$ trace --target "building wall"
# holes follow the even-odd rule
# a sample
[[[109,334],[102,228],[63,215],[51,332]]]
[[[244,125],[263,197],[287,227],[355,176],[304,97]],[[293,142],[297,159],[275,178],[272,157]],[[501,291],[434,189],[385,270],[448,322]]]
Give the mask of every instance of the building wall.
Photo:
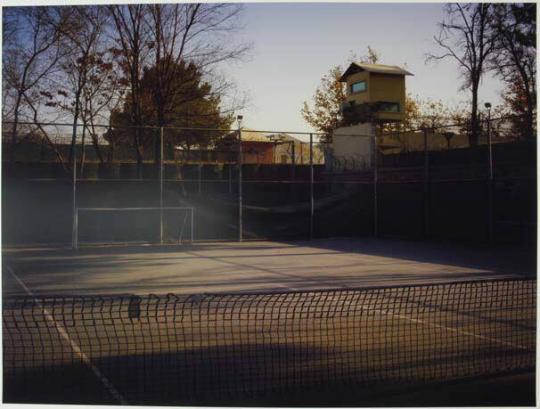
[[[334,165],[344,164],[349,169],[366,169],[371,167],[372,157],[372,125],[368,123],[353,126],[337,128],[334,132],[332,142]]]
[[[405,76],[378,74],[372,73],[370,80],[371,88],[370,97],[372,102],[384,101],[387,102],[398,102],[400,106],[400,113],[382,112],[378,115],[380,119],[397,120],[403,120],[404,116],[406,90],[405,89]]]
[[[242,141],[243,163],[248,164],[272,164],[274,159],[274,144],[267,142]]]
[[[274,153],[274,164],[292,164],[292,147],[293,141],[285,141],[284,143],[276,143]],[[294,148],[295,164],[309,164],[310,158],[310,147],[308,142],[303,142],[294,140]],[[313,164],[324,164],[324,155],[321,147],[314,143],[313,150]]]
[[[380,101],[399,102],[402,108],[405,101],[405,77],[396,75],[387,75],[372,73],[371,75],[370,82],[372,86],[370,96],[373,101]]]
[[[424,136],[422,132],[404,132],[399,134],[384,135],[379,140],[379,144],[388,146],[390,148],[382,149],[382,154],[394,154],[419,151],[424,151]],[[441,151],[448,150],[448,142],[444,135],[438,132],[434,133],[428,133],[428,150],[433,151]],[[450,141],[450,149],[466,148],[469,147],[469,140],[467,134],[455,134]]]

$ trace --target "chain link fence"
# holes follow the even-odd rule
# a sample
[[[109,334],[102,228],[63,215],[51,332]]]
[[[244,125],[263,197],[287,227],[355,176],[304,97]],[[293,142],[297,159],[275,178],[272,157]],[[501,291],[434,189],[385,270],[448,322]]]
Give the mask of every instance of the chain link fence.
[[[379,196],[377,202],[379,213],[377,220],[380,234],[385,235],[427,237],[431,238],[499,242],[533,242],[536,229],[536,136],[531,134],[525,139],[515,129],[515,117],[507,117],[481,120],[479,134],[473,138],[466,124],[441,124],[420,130],[405,132],[395,132],[383,131],[378,138],[378,153],[377,184]]]
[[[77,127],[73,139],[73,126],[68,124],[21,124],[16,139],[4,125],[2,139],[4,174],[4,210],[11,216],[4,220],[6,242],[87,243],[142,242],[177,243],[194,240],[287,239],[367,235],[462,240],[531,242],[536,224],[536,138],[524,139],[514,131],[512,119],[496,119],[482,122],[481,131],[474,144],[465,125],[452,124],[408,132],[377,130],[376,137],[368,134],[342,134],[332,140],[320,134],[272,131],[159,127]]]

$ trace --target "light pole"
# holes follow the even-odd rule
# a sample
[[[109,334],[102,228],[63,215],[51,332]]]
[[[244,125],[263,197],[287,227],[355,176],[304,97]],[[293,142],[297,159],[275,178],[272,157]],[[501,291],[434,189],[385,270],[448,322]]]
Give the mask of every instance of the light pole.
[[[238,164],[239,168],[238,177],[238,192],[239,196],[238,205],[238,240],[240,243],[243,239],[243,229],[242,198],[243,194],[242,189],[242,167],[243,163],[242,152],[241,123],[242,125],[243,116],[238,114],[237,118],[238,136]]]
[[[491,130],[491,103],[487,102],[484,105],[488,112],[487,127],[487,142],[488,146],[489,164],[489,177],[491,181],[493,178],[493,166],[492,151]]]
[[[487,122],[487,134],[488,156],[488,167],[489,165],[488,174],[488,239],[490,244],[493,243],[494,218],[493,199],[493,158],[492,151],[491,128],[491,103],[487,102],[484,105],[487,110],[488,114]]]

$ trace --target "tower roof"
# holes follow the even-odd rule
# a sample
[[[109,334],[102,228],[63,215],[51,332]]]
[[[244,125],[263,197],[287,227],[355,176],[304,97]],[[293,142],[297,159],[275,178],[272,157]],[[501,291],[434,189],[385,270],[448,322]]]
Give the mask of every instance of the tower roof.
[[[391,75],[414,75],[406,70],[398,66],[377,64],[371,64],[356,62],[350,63],[350,65],[340,78],[340,82],[345,82],[348,76],[357,72],[365,71],[369,72],[376,73]]]

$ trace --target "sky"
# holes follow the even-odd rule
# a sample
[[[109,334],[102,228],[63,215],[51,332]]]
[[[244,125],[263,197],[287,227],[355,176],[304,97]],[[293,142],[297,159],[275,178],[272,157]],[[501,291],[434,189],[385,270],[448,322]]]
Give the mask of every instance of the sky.
[[[352,51],[359,56],[366,55],[368,44],[380,54],[380,64],[405,66],[414,76],[406,77],[406,91],[423,99],[429,98],[442,101],[452,106],[469,99],[469,91],[459,91],[462,82],[456,63],[448,59],[438,63],[425,63],[426,52],[438,51],[432,37],[439,32],[438,24],[444,17],[443,3],[382,4],[364,3],[253,3],[245,5],[243,16],[244,29],[240,33],[241,39],[252,44],[253,48],[248,59],[225,68],[226,73],[235,81],[239,90],[247,94],[250,103],[240,112],[244,117],[243,125],[252,129],[309,132],[314,130],[303,120],[300,112],[304,101],[311,99],[323,75],[334,65],[345,65]],[[501,101],[500,94],[503,88],[500,80],[486,76],[481,84],[480,95],[481,107],[487,100],[495,106]]]

